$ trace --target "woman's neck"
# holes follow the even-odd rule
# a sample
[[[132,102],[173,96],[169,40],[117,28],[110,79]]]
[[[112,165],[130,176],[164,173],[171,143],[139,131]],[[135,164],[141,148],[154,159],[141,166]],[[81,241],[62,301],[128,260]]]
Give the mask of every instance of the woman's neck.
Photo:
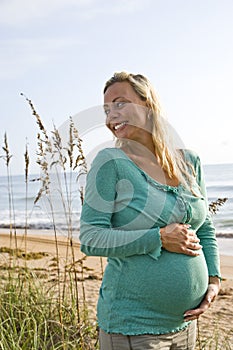
[[[155,147],[153,142],[152,139],[151,140],[144,142],[140,142],[132,140],[123,141],[122,147],[121,148],[127,153],[132,154],[136,156],[142,156],[146,158],[146,159],[153,160],[153,161],[157,160],[157,157],[155,153]]]

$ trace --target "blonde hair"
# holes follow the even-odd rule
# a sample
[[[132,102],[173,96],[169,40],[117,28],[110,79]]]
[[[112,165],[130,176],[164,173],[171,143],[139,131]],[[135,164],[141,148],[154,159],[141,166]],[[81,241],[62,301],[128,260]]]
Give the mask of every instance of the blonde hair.
[[[153,87],[149,80],[144,76],[140,74],[134,74],[123,71],[124,72],[117,72],[105,83],[104,94],[110,86],[117,82],[122,82],[126,81],[130,84],[141,99],[141,100],[146,102],[146,106],[149,108],[152,125],[152,138],[154,145],[156,154],[163,170],[168,174],[169,178],[173,178],[176,177],[181,183],[190,188],[193,181],[193,177],[194,173],[193,168],[190,164],[190,169],[188,170],[186,161],[185,163],[183,152],[175,148],[171,138],[171,132],[167,128],[167,124],[162,116],[162,112],[158,97],[155,92]],[[121,146],[122,141],[118,140],[116,142],[116,146]]]

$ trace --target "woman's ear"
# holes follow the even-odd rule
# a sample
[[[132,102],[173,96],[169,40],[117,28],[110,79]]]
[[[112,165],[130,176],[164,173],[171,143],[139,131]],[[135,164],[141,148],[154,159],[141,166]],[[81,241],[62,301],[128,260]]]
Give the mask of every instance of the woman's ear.
[[[151,108],[148,108],[147,119],[150,120],[151,120],[152,116],[152,112]]]

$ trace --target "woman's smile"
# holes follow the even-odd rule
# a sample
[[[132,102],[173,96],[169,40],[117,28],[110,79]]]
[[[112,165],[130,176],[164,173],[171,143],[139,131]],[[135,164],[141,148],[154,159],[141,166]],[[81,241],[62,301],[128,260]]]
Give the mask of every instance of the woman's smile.
[[[116,126],[113,126],[113,129],[116,131],[120,129],[120,130],[124,128],[126,126],[126,122],[125,121],[117,124],[114,125]]]

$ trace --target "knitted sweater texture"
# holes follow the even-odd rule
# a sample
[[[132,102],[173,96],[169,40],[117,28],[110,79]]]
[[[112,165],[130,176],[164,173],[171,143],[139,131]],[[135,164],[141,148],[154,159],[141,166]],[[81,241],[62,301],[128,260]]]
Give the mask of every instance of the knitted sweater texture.
[[[165,185],[157,182],[135,164],[121,149],[113,148],[108,148],[99,152],[94,160],[87,177],[87,183],[85,193],[85,199],[81,215],[80,238],[82,251],[87,255],[108,257],[108,262],[100,289],[97,312],[99,326],[106,332],[131,335],[142,334],[161,334],[179,331],[186,327],[188,323],[184,321],[183,315],[186,310],[197,307],[203,298],[208,287],[208,276],[220,276],[218,249],[215,234],[215,230],[208,210],[203,173],[199,157],[193,152],[185,151],[186,160],[191,163],[195,172],[196,182],[192,185],[195,195],[181,184],[176,187]],[[162,248],[160,237],[160,228],[175,222],[180,223],[188,223],[197,234],[203,247],[199,256],[195,257],[169,252]]]

